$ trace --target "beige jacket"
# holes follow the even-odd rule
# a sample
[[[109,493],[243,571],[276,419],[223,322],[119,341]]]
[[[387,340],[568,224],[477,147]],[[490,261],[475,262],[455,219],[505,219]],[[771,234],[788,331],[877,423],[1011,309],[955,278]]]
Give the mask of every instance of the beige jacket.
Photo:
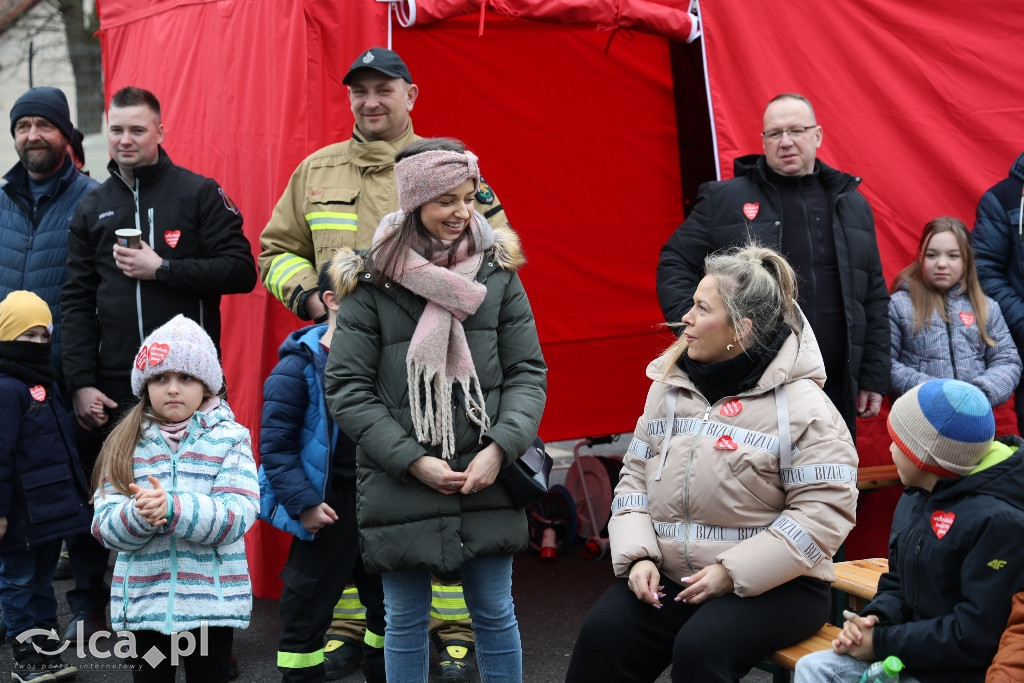
[[[336,248],[365,249],[371,245],[374,232],[384,216],[398,209],[393,167],[396,153],[419,138],[411,125],[403,135],[392,141],[363,142],[357,129],[351,139],[324,147],[306,158],[295,170],[260,237],[261,253],[258,259],[261,280],[268,291],[301,318],[306,318],[303,295],[317,290],[319,267],[330,259]],[[494,228],[509,227],[499,200],[483,181],[477,195],[476,208]]]
[[[825,378],[821,354],[809,326],[803,318],[801,327],[789,336],[756,385],[742,394],[709,405],[684,372],[674,365],[663,382],[665,356],[651,362],[646,373],[654,380],[626,456],[614,496],[609,531],[615,574],[625,578],[633,561],[647,557],[655,561],[663,576],[676,583],[715,562],[722,563],[734,582],[734,592],[741,597],[757,595],[802,575],[829,581],[834,579],[831,559],[855,523],[858,457],[845,422],[821,389]],[[665,445],[666,414],[673,415],[672,435]],[[779,435],[788,433],[790,447],[788,451]]]

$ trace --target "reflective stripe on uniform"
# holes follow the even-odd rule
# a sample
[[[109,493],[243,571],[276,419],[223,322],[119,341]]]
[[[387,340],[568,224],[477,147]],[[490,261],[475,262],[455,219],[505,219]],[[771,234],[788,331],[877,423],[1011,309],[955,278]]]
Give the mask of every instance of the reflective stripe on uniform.
[[[297,669],[313,667],[324,663],[324,651],[322,648],[316,651],[308,653],[297,653],[278,651],[277,658],[277,666],[283,668]]]
[[[465,600],[461,584],[448,585],[432,584],[432,593],[430,615],[438,620],[459,620],[471,618]]]
[[[366,620],[366,609],[362,604],[359,598],[358,589],[353,586],[345,589],[341,597],[336,604],[333,611],[333,619],[351,619]]]
[[[358,227],[358,215],[353,213],[344,213],[336,212],[323,211],[319,212],[312,212],[304,216],[310,229],[313,230],[336,230],[357,231]]]
[[[284,301],[283,287],[285,283],[301,270],[308,268],[315,271],[313,264],[306,259],[292,253],[283,253],[274,258],[271,262],[264,279],[264,285],[269,292],[279,300]]]
[[[383,649],[384,645],[384,636],[374,633],[369,629],[367,628],[364,633],[363,642],[369,646],[376,649]]]

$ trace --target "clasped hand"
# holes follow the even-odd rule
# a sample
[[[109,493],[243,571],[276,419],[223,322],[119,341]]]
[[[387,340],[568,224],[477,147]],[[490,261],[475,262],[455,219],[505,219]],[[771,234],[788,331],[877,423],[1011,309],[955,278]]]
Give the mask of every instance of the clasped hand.
[[[431,456],[422,456],[410,465],[409,472],[427,486],[446,495],[461,494],[474,494],[493,484],[500,470],[502,462],[502,451],[495,442],[491,442],[476,454],[465,471],[461,472],[452,470],[448,461]]]
[[[134,483],[129,485],[129,490],[133,495],[136,508],[143,519],[148,523],[154,526],[160,526],[167,523],[167,514],[168,510],[167,495],[160,482],[156,477],[151,475],[146,478],[154,488],[144,489]]]
[[[734,583],[724,566],[716,563],[702,569],[692,576],[681,578],[681,583],[688,585],[673,600],[695,606],[713,598],[732,592]],[[652,560],[641,560],[633,565],[628,576],[628,586],[641,601],[656,608],[661,608],[661,598],[665,597],[664,587],[660,582],[660,572]]]
[[[832,641],[834,651],[838,654],[847,654],[859,660],[873,660],[875,656],[873,646],[873,628],[878,622],[878,615],[870,615],[863,617],[845,609],[843,615],[846,620],[838,638]]]

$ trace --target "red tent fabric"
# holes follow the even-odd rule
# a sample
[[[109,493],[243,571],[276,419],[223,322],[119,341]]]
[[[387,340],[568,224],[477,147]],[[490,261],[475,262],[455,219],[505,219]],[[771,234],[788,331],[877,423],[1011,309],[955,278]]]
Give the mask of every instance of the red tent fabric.
[[[679,14],[689,5],[681,1],[491,0],[482,37],[479,11],[417,28],[396,29],[392,46],[404,56],[422,92],[413,115],[418,134],[459,136],[480,154],[484,175],[500,196],[530,258],[522,274],[535,309],[550,374],[549,402],[540,434],[550,440],[632,431],[647,387],[644,367],[672,339],[663,329],[653,289],[659,247],[683,219],[684,196],[693,197],[681,177],[701,179],[699,149],[713,133],[723,177],[730,176],[733,156],[758,151],[763,103],[779,92],[799,90],[812,98],[825,131],[822,159],[864,177],[862,188],[875,209],[887,277],[910,260],[921,225],[938,214],[956,214],[969,222],[981,191],[1002,177],[1021,148],[1024,112],[1017,46],[1024,18],[1008,0],[975,6],[941,0],[925,5],[884,0],[809,5],[791,0],[772,3],[708,0],[701,11],[708,92],[677,85],[704,80],[699,55],[680,48],[678,32],[622,31],[609,46],[607,28],[633,20],[625,14],[583,25],[524,19],[528,5],[536,18],[555,19],[545,11],[559,6],[563,22],[585,8],[636,7]],[[350,134],[352,122],[342,76],[361,49],[387,43],[388,5],[370,0],[98,0],[107,97],[125,84],[150,88],[163,102],[167,150],[176,162],[218,179],[241,208],[253,249],[290,172],[307,153]],[[281,338],[301,324],[259,285],[254,293],[225,299],[224,363],[233,407],[258,441],[262,381],[273,366]],[[247,538],[256,595],[274,597],[288,539],[261,523]],[[883,555],[890,505],[868,501],[859,513],[872,543],[864,552]],[[866,465],[885,462],[884,420],[862,423],[861,453]],[[712,132],[684,123],[687,114],[706,110],[710,101]],[[662,31],[653,19],[644,30]]]
[[[567,24],[593,25],[606,30],[624,28],[659,36],[672,40],[691,42],[699,33],[699,24],[689,9],[689,4],[671,0],[399,0],[398,16],[403,18],[402,26],[420,26],[472,13],[481,14],[480,28],[483,29],[485,9],[497,14],[510,17],[551,21]]]

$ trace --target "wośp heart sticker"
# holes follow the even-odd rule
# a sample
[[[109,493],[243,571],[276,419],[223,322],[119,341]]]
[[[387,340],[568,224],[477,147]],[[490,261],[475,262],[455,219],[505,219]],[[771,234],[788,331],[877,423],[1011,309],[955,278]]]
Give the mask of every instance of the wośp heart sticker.
[[[933,513],[931,517],[931,525],[937,537],[941,540],[950,529],[955,519],[955,513],[942,511],[940,510]]]

